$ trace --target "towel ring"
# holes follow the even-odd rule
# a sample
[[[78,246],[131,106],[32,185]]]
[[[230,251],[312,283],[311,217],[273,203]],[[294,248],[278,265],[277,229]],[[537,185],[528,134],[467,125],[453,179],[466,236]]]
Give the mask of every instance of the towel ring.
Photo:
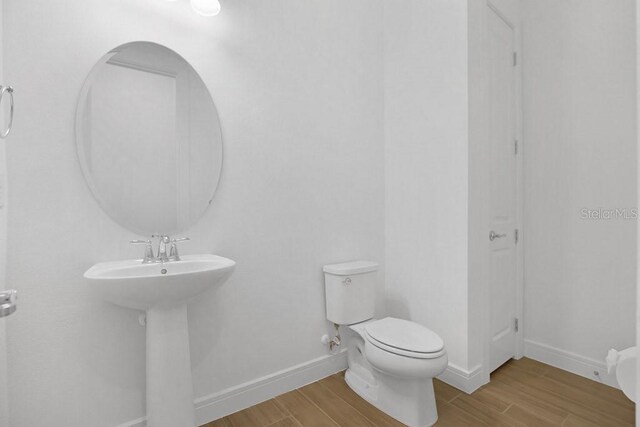
[[[0,86],[0,106],[5,93],[9,93],[10,97],[10,114],[9,121],[8,125],[6,129],[0,132],[0,138],[4,139],[8,136],[11,131],[12,127],[14,112],[14,99],[13,95],[14,89],[10,86]]]

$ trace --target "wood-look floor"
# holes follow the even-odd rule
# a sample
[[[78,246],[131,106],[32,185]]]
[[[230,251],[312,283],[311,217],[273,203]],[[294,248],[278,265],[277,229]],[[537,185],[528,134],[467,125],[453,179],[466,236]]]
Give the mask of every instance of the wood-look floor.
[[[634,426],[634,405],[618,390],[527,358],[516,361],[512,360],[492,374],[490,383],[470,395],[466,394],[435,379],[434,384],[439,415],[438,426],[563,426],[567,427],[584,426]],[[398,427],[403,425],[370,405],[351,390],[344,381],[344,374],[340,373],[210,423],[202,427],[308,427],[341,426],[356,427],[363,426]]]

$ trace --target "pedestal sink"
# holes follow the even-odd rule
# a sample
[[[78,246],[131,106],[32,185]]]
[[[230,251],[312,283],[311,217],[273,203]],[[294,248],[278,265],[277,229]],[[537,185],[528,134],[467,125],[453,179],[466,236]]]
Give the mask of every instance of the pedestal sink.
[[[143,264],[141,260],[129,260],[99,263],[87,270],[84,275],[94,290],[105,300],[124,307],[146,311],[147,327],[146,333],[147,351],[147,426],[152,427],[195,427],[195,420],[187,320],[187,302],[208,289],[223,284],[231,275],[235,266],[235,261],[223,257],[205,254],[183,256],[180,261]]]

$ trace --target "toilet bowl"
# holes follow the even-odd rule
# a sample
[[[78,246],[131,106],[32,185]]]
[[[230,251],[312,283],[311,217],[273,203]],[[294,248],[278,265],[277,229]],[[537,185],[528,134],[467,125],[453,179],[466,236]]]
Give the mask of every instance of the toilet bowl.
[[[327,319],[342,327],[343,342],[347,347],[348,368],[345,374],[346,383],[359,395],[377,408],[410,427],[426,427],[435,424],[438,417],[432,379],[446,370],[448,360],[443,341],[436,333],[415,322],[389,317],[378,319],[373,318],[375,306],[375,274],[378,265],[374,262],[359,261],[324,266]]]
[[[609,374],[615,369],[616,378],[621,389],[628,398],[635,402],[636,400],[636,370],[637,348],[634,346],[620,351],[610,350],[606,360]]]
[[[438,418],[432,379],[443,372],[447,368],[448,359],[442,340],[435,333],[413,322],[388,317],[380,320],[370,320],[350,326],[346,335],[348,367],[345,377],[347,384],[359,395],[377,408],[410,427],[422,427],[434,425]],[[394,347],[394,337],[407,342],[402,347]],[[433,340],[428,352],[418,344]],[[388,335],[376,335],[381,325]],[[425,333],[417,335],[416,331]],[[414,333],[406,333],[409,329]],[[417,342],[410,339],[418,338]]]

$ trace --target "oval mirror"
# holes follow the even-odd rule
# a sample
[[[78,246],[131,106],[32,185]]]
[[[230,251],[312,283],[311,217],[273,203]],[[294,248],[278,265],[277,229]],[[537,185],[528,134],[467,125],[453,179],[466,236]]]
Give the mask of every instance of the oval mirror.
[[[120,225],[136,233],[147,235],[157,233],[170,235],[192,226],[204,213],[211,202],[218,184],[222,162],[222,140],[220,124],[213,101],[205,84],[191,65],[175,52],[163,46],[148,42],[133,42],[118,47],[101,58],[91,71],[81,91],[76,117],[76,135],[78,155],[85,178],[94,196],[107,214]]]

